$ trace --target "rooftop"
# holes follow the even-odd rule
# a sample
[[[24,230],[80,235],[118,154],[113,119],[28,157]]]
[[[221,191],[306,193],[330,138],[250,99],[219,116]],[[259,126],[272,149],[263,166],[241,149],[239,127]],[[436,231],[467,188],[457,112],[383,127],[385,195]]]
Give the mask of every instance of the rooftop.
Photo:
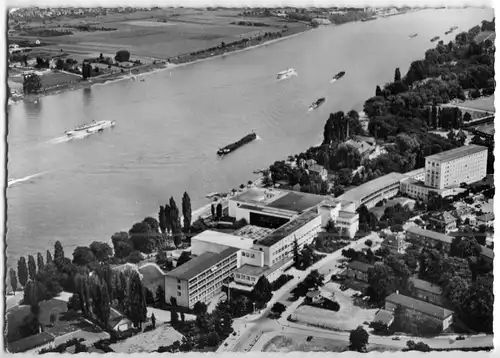
[[[272,233],[275,230],[252,225],[247,225],[239,229],[234,232],[235,235],[247,238],[252,240],[260,240],[265,237]]]
[[[262,266],[264,267],[250,265],[246,264],[235,270],[235,273],[244,274],[254,276],[267,276],[278,269],[280,269],[285,264],[291,260],[291,257],[286,257],[271,266]]]
[[[456,148],[443,152],[425,157],[426,161],[431,160],[429,161],[445,162],[457,159],[466,156],[481,152],[487,150],[487,147],[471,144],[473,145],[469,145]]]
[[[300,213],[317,205],[328,198],[328,197],[306,193],[289,191],[284,195],[277,199],[267,204],[268,208],[269,207],[286,210],[293,211]]]
[[[477,220],[485,222],[494,220],[494,213],[487,213],[477,217]]]
[[[434,231],[428,230],[423,229],[418,226],[409,227],[406,231],[411,233],[414,234],[423,236],[436,240],[446,243],[451,244],[452,240],[451,236],[440,233]]]
[[[254,205],[246,204],[244,204],[239,206],[239,208],[247,210],[250,210],[264,213],[268,213],[287,217],[291,218],[292,217],[297,214],[295,212],[285,211],[285,210],[267,207],[258,206]]]
[[[315,209],[310,209],[280,227],[272,233],[263,239],[257,244],[269,247],[280,241],[291,234],[311,221],[320,215]]]
[[[380,309],[375,316],[373,320],[375,322],[379,322],[383,324],[390,325],[392,322],[394,318],[394,314],[390,311],[384,310],[385,309]]]
[[[494,259],[494,251],[492,249],[482,246],[481,247],[481,255],[482,255],[492,260]]]
[[[350,190],[338,197],[338,199],[343,200],[350,201],[359,202],[365,197],[373,193],[390,185],[397,183],[406,178],[406,175],[404,174],[393,172],[365,183],[355,188]]]
[[[358,261],[352,261],[346,266],[349,268],[355,270],[364,272],[368,272],[368,270],[374,266],[369,264]]]
[[[9,353],[21,353],[35,348],[46,344],[55,340],[54,336],[49,333],[45,332],[41,332],[41,333],[33,335],[11,343],[7,343],[7,349]]]
[[[225,233],[209,230],[207,230],[195,236],[191,239],[193,245],[193,241],[200,241],[209,242],[235,248],[242,249],[250,249],[253,245],[253,240],[249,238],[242,237]]]
[[[165,275],[168,276],[183,280],[189,280],[192,278],[209,269],[213,266],[237,252],[239,251],[239,249],[230,247],[226,249],[220,253],[216,253],[206,252],[201,255],[194,258],[185,263],[171,271]]]
[[[341,218],[348,219],[348,220],[358,216],[359,215],[358,213],[354,213],[346,211],[340,210],[339,213],[339,218]]]
[[[416,278],[411,278],[410,280],[412,281],[413,285],[416,289],[425,291],[439,295],[441,295],[442,291],[441,287],[437,285],[435,285],[427,281]]]
[[[416,169],[412,171],[408,172],[405,173],[405,175],[411,178],[415,176],[420,175],[425,173],[425,167],[417,169]]]
[[[443,320],[453,314],[453,311],[448,310],[444,308],[416,299],[397,293],[394,293],[389,296],[385,298],[386,302],[390,302],[405,307],[437,318]]]
[[[272,189],[268,189],[256,187],[253,187],[240,194],[230,199],[230,200],[235,201],[241,202],[249,204],[256,204],[267,205],[271,201],[275,200],[287,194],[287,193],[280,190]]]

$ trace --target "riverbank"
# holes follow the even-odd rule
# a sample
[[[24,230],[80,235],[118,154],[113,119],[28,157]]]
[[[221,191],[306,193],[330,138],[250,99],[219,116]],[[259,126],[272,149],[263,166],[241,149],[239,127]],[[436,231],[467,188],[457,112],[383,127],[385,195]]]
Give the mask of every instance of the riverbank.
[[[281,33],[279,38],[260,37],[252,38],[245,43],[238,45],[228,44],[224,47],[217,48],[212,51],[204,50],[198,52],[181,55],[169,60],[138,66],[123,72],[117,72],[96,77],[92,77],[88,80],[83,80],[54,86],[36,94],[22,95],[9,98],[8,104],[12,104],[26,100],[32,102],[42,97],[90,87],[97,84],[103,85],[104,84],[131,78],[130,71],[136,76],[147,74],[163,70],[171,70],[177,67],[196,63],[208,60],[222,57],[226,55],[234,54],[272,44],[281,41],[292,38],[312,30],[310,27],[303,27],[299,32],[297,28]]]

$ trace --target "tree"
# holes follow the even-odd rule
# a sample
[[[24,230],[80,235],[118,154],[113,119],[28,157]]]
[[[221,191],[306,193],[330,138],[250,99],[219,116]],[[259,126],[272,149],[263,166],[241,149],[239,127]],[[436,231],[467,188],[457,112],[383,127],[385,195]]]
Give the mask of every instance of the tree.
[[[89,247],[94,256],[96,260],[101,262],[105,261],[111,256],[112,256],[113,252],[112,248],[108,244],[104,242],[95,241],[91,243]]]
[[[343,185],[347,185],[351,184],[352,176],[352,170],[347,168],[343,168],[339,171],[338,175],[338,179],[340,184]]]
[[[55,245],[54,246],[54,262],[58,268],[61,268],[65,257],[63,248],[61,243],[59,242],[61,241],[56,241]]]
[[[195,303],[195,304],[193,307],[193,311],[196,316],[198,316],[206,313],[207,311],[207,305],[204,303],[199,301]]]
[[[216,214],[216,208],[215,204],[212,204],[211,207],[211,214],[212,218],[215,218]]]
[[[73,262],[74,264],[79,266],[83,266],[87,265],[96,261],[96,259],[93,253],[90,248],[81,246],[77,247],[76,247],[73,253]]]
[[[23,91],[25,94],[29,94],[38,93],[42,90],[42,84],[40,76],[35,73],[29,73],[31,74],[24,75],[23,78]]]
[[[145,290],[143,285],[138,274],[134,272],[131,277],[130,280],[129,301],[130,299],[129,317],[133,323],[136,327],[140,328],[142,327],[142,323],[146,321],[147,315],[147,309],[145,295]]]
[[[159,285],[156,291],[155,300],[155,304],[157,308],[163,309],[165,306],[165,292],[163,286]]]
[[[185,263],[191,259],[189,252],[185,251],[183,251],[179,257],[179,259],[177,261],[177,266],[179,266]]]
[[[115,60],[119,62],[124,62],[129,61],[130,57],[130,52],[125,50],[121,50],[117,52],[115,56]]]
[[[429,352],[431,351],[430,347],[426,344],[422,342],[415,343],[413,340],[409,340],[411,341],[407,341],[407,350],[410,351],[414,351]]]
[[[466,293],[461,306],[462,317],[465,317],[465,323],[471,328],[476,331],[488,333],[493,333],[493,307],[494,303],[493,282],[493,275],[489,274],[483,276],[479,276]]]
[[[18,284],[17,280],[16,271],[12,268],[10,268],[9,271],[9,277],[11,286],[13,290],[14,295],[15,294],[17,290],[17,284]]]
[[[271,310],[275,315],[279,317],[280,315],[281,317],[282,313],[286,311],[286,306],[279,302],[277,302],[272,306]]]
[[[395,73],[394,82],[402,81],[401,80],[401,76],[400,69],[398,68],[395,69]]]
[[[159,226],[162,233],[166,233],[167,227],[166,221],[165,210],[164,206],[160,206],[158,217]]]
[[[47,249],[46,256],[46,263],[48,264],[52,264],[53,262],[53,260],[51,252],[48,250]]]
[[[375,95],[376,97],[380,97],[383,96],[383,93],[379,85],[376,86],[376,91]]]
[[[92,69],[91,64],[87,62],[84,59],[84,61],[82,64],[82,78],[85,80],[90,77],[92,76]]]
[[[40,271],[44,270],[45,266],[44,263],[43,255],[41,253],[37,253],[37,263],[38,271]]]
[[[185,191],[182,198],[182,207],[184,226],[185,231],[189,231],[189,230],[191,226],[192,215],[191,202],[189,195]]]
[[[254,301],[263,303],[267,303],[272,297],[272,287],[269,282],[265,276],[261,276],[255,285],[250,294],[251,299]]]
[[[21,285],[21,286],[25,287],[27,282],[28,282],[28,270],[25,258],[24,257],[20,257],[20,259],[18,261],[18,267],[17,271],[18,271],[19,282]]]
[[[28,268],[29,278],[30,280],[34,280],[37,272],[37,269],[34,257],[31,255],[29,255],[28,258]]]
[[[55,326],[54,325],[57,319],[57,317],[55,313],[51,313],[50,318],[50,322],[51,326]]]
[[[67,309],[70,310],[77,312],[82,309],[81,295],[78,293],[74,293],[69,299],[67,303]]]
[[[216,215],[218,220],[220,220],[223,214],[222,205],[221,203],[218,203],[216,207]]]
[[[365,352],[366,351],[366,347],[368,343],[369,336],[365,329],[361,326],[358,326],[356,329],[351,331],[349,338],[350,344],[349,349],[355,351],[361,352]]]
[[[154,314],[155,313],[152,313],[151,318],[152,326],[154,330],[156,327],[156,318]]]
[[[113,244],[115,257],[120,258],[125,258],[127,257],[131,254],[134,249],[131,241],[127,232],[119,232],[114,234],[111,238]]]

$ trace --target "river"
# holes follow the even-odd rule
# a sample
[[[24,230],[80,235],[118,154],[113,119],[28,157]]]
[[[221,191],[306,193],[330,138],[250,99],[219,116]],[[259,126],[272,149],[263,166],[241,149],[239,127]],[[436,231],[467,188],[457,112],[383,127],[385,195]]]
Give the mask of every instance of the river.
[[[381,85],[393,79],[395,67],[400,67],[403,76],[412,61],[423,57],[426,50],[434,45],[429,39],[439,35],[446,43],[458,33],[493,17],[492,9],[421,10],[420,11],[367,22],[325,27],[267,46],[143,76],[146,82],[125,80],[81,90],[43,97],[36,103],[20,103],[8,106],[8,178],[21,178],[39,173],[44,173],[7,189],[7,250],[8,268],[21,256],[53,249],[54,242],[60,239],[68,257],[77,245],[87,245],[94,240],[108,241],[113,233],[129,229],[133,224],[154,213],[173,196],[180,207],[183,192],[188,191],[194,209],[207,203],[206,194],[213,191],[227,191],[255,177],[252,171],[302,151],[321,141],[324,124],[329,114],[336,111],[361,110],[365,100],[374,94],[376,85]],[[67,130],[90,120],[116,120],[116,128],[82,139],[65,142],[54,141]],[[259,135],[258,139],[224,158],[217,158],[216,149],[244,136],[253,129]],[[276,73],[288,67],[295,68],[299,76],[279,82],[275,80]],[[323,95],[328,101],[315,112],[307,112],[310,103]],[[328,83],[331,77],[341,70],[346,71],[345,77],[333,84]],[[458,30],[448,36],[443,34],[450,26],[459,26]],[[413,33],[419,33],[413,40],[407,37]]]

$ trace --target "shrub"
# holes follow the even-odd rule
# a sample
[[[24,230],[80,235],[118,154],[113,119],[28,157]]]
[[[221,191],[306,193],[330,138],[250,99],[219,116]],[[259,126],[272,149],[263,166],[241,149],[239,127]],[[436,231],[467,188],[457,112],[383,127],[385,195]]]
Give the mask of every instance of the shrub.
[[[365,245],[369,247],[372,247],[373,243],[372,240],[368,239],[365,241]]]
[[[292,275],[282,274],[280,277],[271,283],[271,287],[273,291],[276,291],[282,287],[289,281],[294,277]]]

